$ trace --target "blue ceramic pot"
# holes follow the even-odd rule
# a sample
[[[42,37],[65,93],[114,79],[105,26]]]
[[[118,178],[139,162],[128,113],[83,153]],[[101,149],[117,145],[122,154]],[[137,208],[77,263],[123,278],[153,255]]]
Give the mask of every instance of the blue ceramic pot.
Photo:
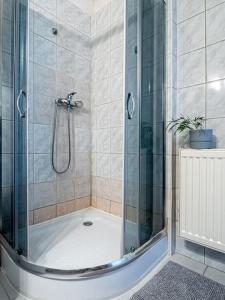
[[[202,129],[198,130],[190,130],[189,134],[190,136],[190,147],[194,149],[209,149],[213,148],[213,130],[211,129]]]

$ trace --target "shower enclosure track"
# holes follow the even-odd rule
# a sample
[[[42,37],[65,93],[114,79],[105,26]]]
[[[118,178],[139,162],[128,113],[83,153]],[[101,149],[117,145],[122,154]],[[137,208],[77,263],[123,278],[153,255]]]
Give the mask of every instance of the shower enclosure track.
[[[25,270],[35,275],[51,279],[64,280],[77,280],[95,278],[107,273],[111,272],[124,267],[129,264],[136,260],[144,254],[149,250],[162,239],[167,236],[167,231],[165,228],[145,244],[134,252],[126,255],[120,259],[116,260],[104,265],[98,266],[92,268],[88,268],[72,270],[67,270],[55,269],[37,265],[28,261],[24,256],[18,254],[8,243],[4,237],[0,233],[0,242],[7,252],[15,264]]]

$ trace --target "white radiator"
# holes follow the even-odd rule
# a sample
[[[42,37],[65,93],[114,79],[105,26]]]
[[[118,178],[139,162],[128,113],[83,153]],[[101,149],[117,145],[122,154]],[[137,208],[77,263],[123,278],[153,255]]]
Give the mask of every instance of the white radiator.
[[[184,238],[214,249],[225,252],[225,149],[199,150],[185,149],[180,151],[180,231],[180,235]]]

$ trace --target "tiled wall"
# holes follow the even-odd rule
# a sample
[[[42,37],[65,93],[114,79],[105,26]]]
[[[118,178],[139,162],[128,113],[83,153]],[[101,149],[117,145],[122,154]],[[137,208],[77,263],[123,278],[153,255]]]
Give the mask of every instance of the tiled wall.
[[[106,1],[104,6],[101,0],[101,8],[97,10],[92,19],[92,40],[93,44],[92,53],[92,91],[91,95],[92,107],[92,204],[93,206],[104,210],[113,214],[121,216],[122,210],[122,189],[123,167],[123,153],[124,123],[123,119],[124,109],[123,110],[124,102],[124,78],[123,74],[124,60],[124,12],[123,1],[117,0]]]
[[[178,102],[177,111],[178,115],[182,114],[189,115],[199,115],[203,116],[207,119],[206,126],[214,130],[216,142],[218,148],[225,148],[225,143],[223,128],[225,124],[225,107],[224,103],[225,77],[224,51],[225,47],[225,31],[222,25],[224,16],[225,5],[224,1],[201,0],[197,1],[178,1],[177,11],[178,59]]]
[[[90,206],[91,144],[91,107],[90,103],[91,77],[91,16],[82,10],[76,5],[77,1],[61,0],[45,1],[37,0],[30,4],[30,38],[29,103],[29,180],[30,193],[29,195],[30,223],[36,223],[86,207]],[[83,101],[84,107],[80,110],[72,110],[71,115],[72,158],[70,170],[63,175],[58,175],[53,171],[51,163],[51,147],[53,131],[54,99],[64,96],[73,91],[77,92],[76,99]],[[57,167],[61,170],[66,166],[68,157],[67,118],[66,110],[60,108],[57,136],[57,149],[55,159]],[[53,35],[52,28],[57,28],[59,34]]]
[[[224,99],[225,87],[225,29],[223,25],[225,14],[225,1],[205,0],[177,0],[177,51],[178,55],[177,82],[177,115],[199,115],[203,116],[207,119],[206,124],[207,128],[212,128],[214,131],[217,148],[225,148],[225,137],[224,133],[225,121],[225,103]],[[178,238],[177,241],[177,252],[184,254],[218,269],[225,270],[225,254],[220,253],[191,243]],[[179,222],[179,161],[177,158],[177,197],[177,222]],[[178,146],[185,144],[186,137],[178,138]]]
[[[29,105],[29,185],[30,223],[36,223],[59,216],[90,205],[90,197],[92,193],[92,205],[99,208],[120,216],[122,211],[122,178],[123,156],[123,64],[124,35],[123,16],[124,10],[122,1],[109,1],[98,3],[93,1],[92,12],[90,16],[90,1],[82,2],[75,0],[51,1],[53,2],[36,0],[30,7],[30,40]],[[71,91],[77,91],[77,99],[84,102],[84,108],[80,111],[73,111],[71,115],[72,149],[72,161],[70,169],[65,175],[56,175],[52,169],[51,162],[51,146],[53,130],[54,99],[58,97],[64,97]],[[56,160],[58,168],[63,168],[66,164],[68,156],[68,148],[66,112],[61,109],[59,115],[60,119],[58,131]],[[58,32],[57,36],[52,34],[52,28],[57,28]],[[91,186],[91,168],[92,172],[92,189]]]
[[[11,240],[10,232],[12,234],[12,203],[13,199],[12,184],[13,168],[12,164],[13,156],[13,108],[13,76],[12,72],[13,58],[13,5],[9,0],[1,1],[0,9],[3,17],[1,20],[0,31],[1,46],[0,47],[0,58],[2,62],[3,69],[0,76],[1,92],[0,99],[1,97],[1,128],[2,132],[1,149],[0,149],[2,156],[1,193],[2,201],[1,208],[3,213],[2,228],[3,233],[7,235],[8,240]]]

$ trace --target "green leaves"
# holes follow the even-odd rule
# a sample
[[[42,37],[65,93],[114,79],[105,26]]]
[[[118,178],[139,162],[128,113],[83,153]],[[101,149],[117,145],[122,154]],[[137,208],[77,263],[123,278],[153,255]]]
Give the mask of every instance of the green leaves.
[[[180,118],[176,119],[172,119],[172,121],[170,121],[167,127],[168,130],[171,131],[175,128],[174,134],[178,133],[177,132],[181,133],[185,131],[186,130],[194,130],[201,129],[205,120],[205,118],[203,117],[195,117],[193,118],[181,116]]]

